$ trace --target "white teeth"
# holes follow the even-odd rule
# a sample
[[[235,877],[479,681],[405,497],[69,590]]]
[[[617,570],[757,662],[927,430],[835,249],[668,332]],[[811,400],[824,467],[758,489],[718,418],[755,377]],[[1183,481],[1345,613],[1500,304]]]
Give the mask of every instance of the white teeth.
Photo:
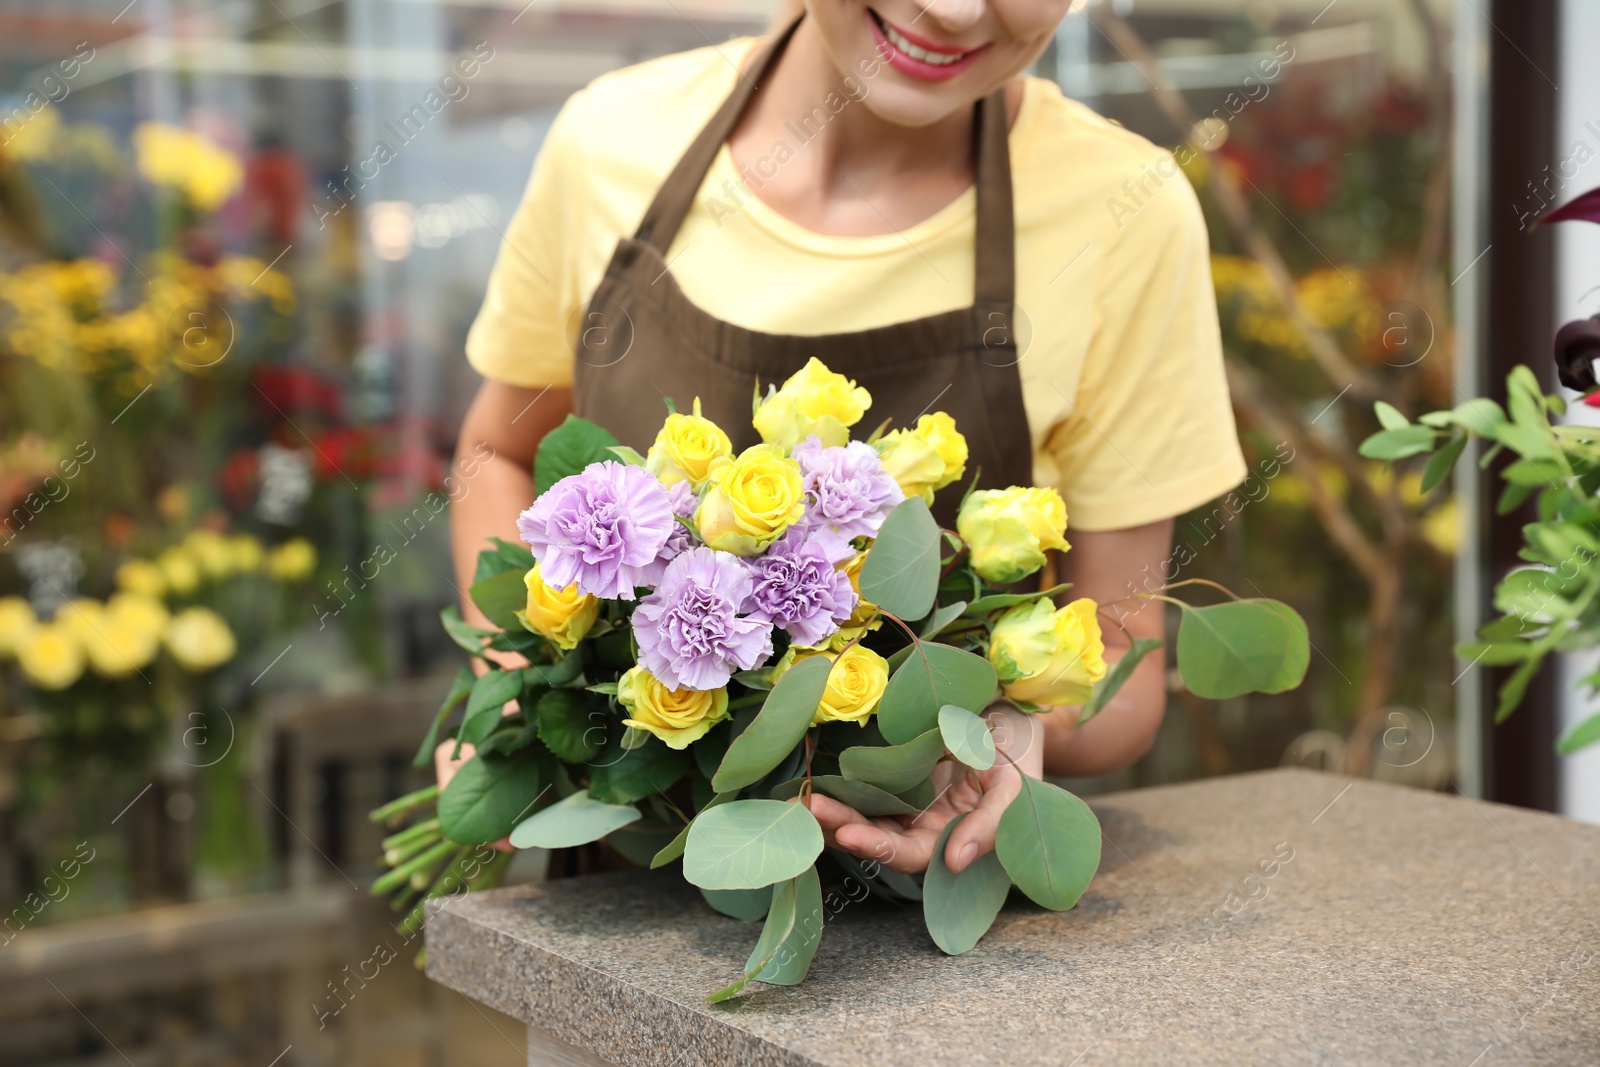
[[[951,55],[931,52],[912,43],[885,23],[881,25],[886,36],[897,49],[918,60],[936,66],[948,65],[965,58],[961,55]]]

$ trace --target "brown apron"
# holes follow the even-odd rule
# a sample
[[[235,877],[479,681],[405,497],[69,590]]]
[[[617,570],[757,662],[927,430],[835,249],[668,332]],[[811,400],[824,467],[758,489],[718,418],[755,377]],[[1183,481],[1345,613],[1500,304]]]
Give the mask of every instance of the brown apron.
[[[1000,89],[979,102],[974,127],[976,182],[975,301],[971,307],[857,332],[801,336],[762,333],[720,321],[690,302],[671,275],[665,256],[719,150],[730,135],[764,75],[794,32],[798,20],[766,48],[672,170],[632,238],[621,238],[585,315],[577,344],[574,387],[575,413],[603,426],[641,453],[651,444],[665,416],[664,396],[686,412],[698,396],[704,414],[728,432],[736,450],[759,442],[750,415],[754,388],[781,383],[813,356],[870,391],[874,402],[858,431],[864,434],[888,417],[892,428],[912,426],[921,413],[942,410],[951,415],[970,446],[966,476],[939,494],[934,510],[943,525],[953,529],[956,504],[975,470],[982,488],[1031,484],[1032,447],[1023,400],[1014,330],[1014,228],[1005,103]]]

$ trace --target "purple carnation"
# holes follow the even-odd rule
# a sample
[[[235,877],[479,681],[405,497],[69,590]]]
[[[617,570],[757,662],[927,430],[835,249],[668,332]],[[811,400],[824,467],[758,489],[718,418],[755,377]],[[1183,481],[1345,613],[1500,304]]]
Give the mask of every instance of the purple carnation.
[[[874,537],[890,511],[905,498],[894,477],[885,472],[875,448],[863,442],[851,442],[844,446],[824,447],[818,437],[812,435],[793,449],[792,456],[800,465],[804,488],[808,496],[807,519],[812,525],[831,529],[847,539],[863,536]]]
[[[750,670],[762,664],[773,652],[770,623],[738,615],[754,584],[748,565],[737,557],[702,546],[680,554],[668,565],[656,590],[641,601],[631,620],[642,666],[668,687],[710,691],[726,684],[735,670]]]
[[[850,617],[858,599],[847,575],[834,566],[855,554],[845,537],[825,529],[812,530],[793,525],[759,557],[748,561],[755,582],[746,605],[750,618],[765,620],[788,632],[795,643],[807,646],[820,645]]]
[[[610,460],[589,465],[580,473],[559,480],[518,517],[518,528],[540,565],[544,582],[557,589],[576,583],[581,593],[614,599],[633,599],[635,585],[643,585],[647,572],[679,524],[674,519],[668,495],[655,477],[643,469]]]
[[[696,541],[692,532],[682,522],[674,521],[672,530],[654,562],[643,570],[639,584],[648,588],[654,588],[661,580],[667,566],[677,556],[695,546]],[[698,507],[699,499],[688,481],[679,481],[666,489],[672,514],[683,519],[692,520]]]

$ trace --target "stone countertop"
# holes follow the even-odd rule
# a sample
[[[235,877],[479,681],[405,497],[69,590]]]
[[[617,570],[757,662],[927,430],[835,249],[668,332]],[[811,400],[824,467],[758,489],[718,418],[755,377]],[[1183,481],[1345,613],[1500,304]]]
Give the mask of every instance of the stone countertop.
[[[753,986],[733,1002],[709,1006],[703,996],[738,977],[760,928],[717,915],[671,870],[597,876],[473,895],[448,905],[427,928],[429,976],[600,1059],[627,1067],[663,1065],[997,1065],[1410,1063],[1476,1067],[1513,1063],[1600,1064],[1600,828],[1485,802],[1296,770],[1282,770],[1104,796],[1091,802],[1104,828],[1103,865],[1076,909],[1045,912],[1016,895],[974,951],[944,957],[928,939],[918,908],[849,901],[829,918],[808,979],[798,987]]]

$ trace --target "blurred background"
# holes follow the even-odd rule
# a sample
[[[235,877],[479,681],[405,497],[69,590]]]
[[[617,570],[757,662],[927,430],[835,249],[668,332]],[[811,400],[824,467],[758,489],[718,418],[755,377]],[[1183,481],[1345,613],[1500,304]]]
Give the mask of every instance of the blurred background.
[[[382,834],[365,812],[421,783],[410,756],[459,663],[436,617],[451,602],[443,480],[459,421],[477,383],[461,352],[499,242],[551,119],[567,95],[606,70],[766,29],[768,0],[2,0],[0,30],[0,897],[0,1062],[20,1064],[522,1064],[521,1027],[423,979],[385,906],[366,897]],[[1473,465],[1433,490],[1356,454],[1379,396],[1413,412],[1493,394],[1514,362],[1546,371],[1556,323],[1596,312],[1600,246],[1590,233],[1527,232],[1533,216],[1600,182],[1600,77],[1578,48],[1600,38],[1600,12],[1579,0],[1078,0],[1035,73],[1157,144],[1201,148],[1186,171],[1210,220],[1216,294],[1251,480],[1234,495],[1178,522],[1176,555],[1191,575],[1290,600],[1308,619],[1315,650],[1307,683],[1295,694],[1212,703],[1176,690],[1156,749],[1123,775],[1072,786],[1089,793],[1295,764],[1600,819],[1597,768],[1551,754],[1554,735],[1580,712],[1552,670],[1508,723],[1495,728],[1485,708],[1496,674],[1455,658],[1452,644],[1484,614],[1488,587],[1513,562],[1518,516],[1498,516]],[[540,878],[538,857],[521,856],[511,879]]]

